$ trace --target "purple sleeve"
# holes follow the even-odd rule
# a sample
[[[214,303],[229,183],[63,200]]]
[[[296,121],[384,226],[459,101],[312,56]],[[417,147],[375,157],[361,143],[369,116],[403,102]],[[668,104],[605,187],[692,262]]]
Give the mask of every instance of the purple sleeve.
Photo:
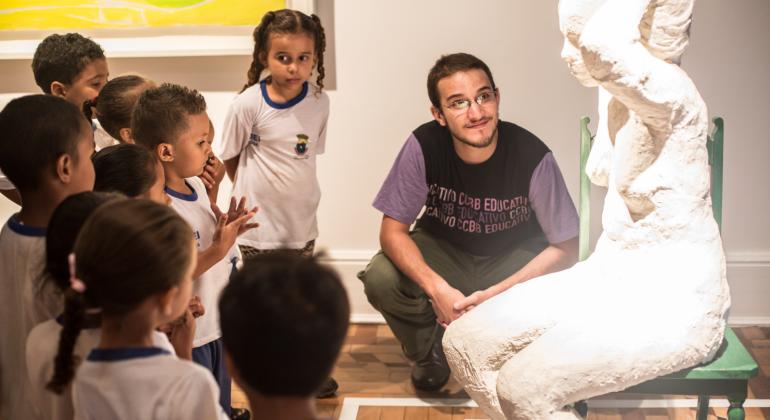
[[[426,201],[428,192],[426,179],[424,159],[421,147],[413,133],[406,141],[374,201],[373,206],[384,214],[402,223],[410,225],[414,222]]]
[[[529,199],[538,221],[549,242],[553,244],[562,242],[577,237],[579,229],[579,222],[577,212],[568,192],[562,175],[552,153],[548,152],[543,158],[535,170],[530,181]]]

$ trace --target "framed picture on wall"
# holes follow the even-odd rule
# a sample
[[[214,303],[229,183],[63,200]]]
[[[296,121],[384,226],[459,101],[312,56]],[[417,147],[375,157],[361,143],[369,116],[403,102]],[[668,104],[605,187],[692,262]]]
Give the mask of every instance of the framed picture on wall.
[[[247,55],[253,51],[252,31],[267,11],[285,8],[293,8],[309,14],[315,10],[314,0],[67,0],[4,0],[0,5],[0,59],[30,59],[38,43],[47,35],[53,33],[79,32],[96,40],[104,49],[107,57],[162,57],[185,56]]]

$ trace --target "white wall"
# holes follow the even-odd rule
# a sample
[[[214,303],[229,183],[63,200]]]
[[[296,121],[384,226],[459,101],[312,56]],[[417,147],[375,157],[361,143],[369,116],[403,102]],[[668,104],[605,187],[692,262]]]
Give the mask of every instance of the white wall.
[[[425,81],[430,66],[441,54],[462,51],[473,53],[489,63],[502,94],[501,116],[533,131],[553,149],[574,198],[578,193],[578,120],[581,115],[596,116],[594,93],[574,81],[559,58],[561,39],[557,24],[556,2],[543,2],[502,0],[478,2],[458,0],[392,1],[319,0],[317,8],[333,37],[334,71],[330,92],[331,107],[326,154],[318,160],[323,196],[319,213],[321,235],[318,242],[345,276],[357,319],[377,319],[376,312],[368,306],[354,275],[378,248],[377,238],[380,215],[369,206],[401,145],[413,128],[430,118]],[[691,45],[684,58],[684,66],[698,86],[712,113],[726,119],[724,241],[728,259],[728,277],[733,291],[732,323],[770,323],[770,221],[762,212],[770,206],[767,184],[770,179],[770,146],[763,123],[769,112],[770,83],[765,79],[769,73],[770,2],[759,0],[724,2],[702,0],[696,3]],[[173,58],[131,58],[109,59],[112,74],[136,70],[158,81],[174,81],[204,91],[213,120],[220,127],[230,98],[242,86],[249,56]],[[0,60],[0,94],[38,91],[33,83],[28,60]],[[5,218],[14,210],[0,197],[0,217]],[[596,199],[594,217],[596,221],[600,203]]]

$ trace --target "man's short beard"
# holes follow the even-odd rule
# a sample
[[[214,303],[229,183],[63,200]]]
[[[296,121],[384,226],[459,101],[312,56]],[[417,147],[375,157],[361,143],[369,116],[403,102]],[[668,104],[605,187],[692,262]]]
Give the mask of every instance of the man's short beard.
[[[474,143],[464,138],[457,136],[453,134],[453,138],[464,144],[472,147],[481,149],[490,146],[496,137],[498,130],[496,126],[493,132],[489,138],[480,143]]]

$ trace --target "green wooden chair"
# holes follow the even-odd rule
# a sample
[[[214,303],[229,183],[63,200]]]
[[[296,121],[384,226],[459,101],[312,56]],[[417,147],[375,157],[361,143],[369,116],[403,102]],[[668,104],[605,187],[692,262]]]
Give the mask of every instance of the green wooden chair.
[[[623,393],[698,395],[697,420],[703,420],[707,418],[710,396],[724,396],[729,400],[728,416],[729,420],[745,420],[743,404],[747,397],[749,379],[757,375],[758,366],[731,328],[727,328],[722,346],[716,356],[711,362],[651,380],[624,390]],[[580,190],[579,213],[580,225],[579,248],[579,260],[583,260],[589,256],[590,199],[590,180],[584,171],[593,139],[588,127],[589,117],[582,117],[580,126],[581,136],[580,159]],[[712,205],[714,216],[721,230],[722,210],[723,145],[723,118],[713,118],[714,130],[708,138],[707,146],[711,168],[711,187]],[[588,406],[582,401],[575,404],[575,408],[584,418],[587,414]]]

